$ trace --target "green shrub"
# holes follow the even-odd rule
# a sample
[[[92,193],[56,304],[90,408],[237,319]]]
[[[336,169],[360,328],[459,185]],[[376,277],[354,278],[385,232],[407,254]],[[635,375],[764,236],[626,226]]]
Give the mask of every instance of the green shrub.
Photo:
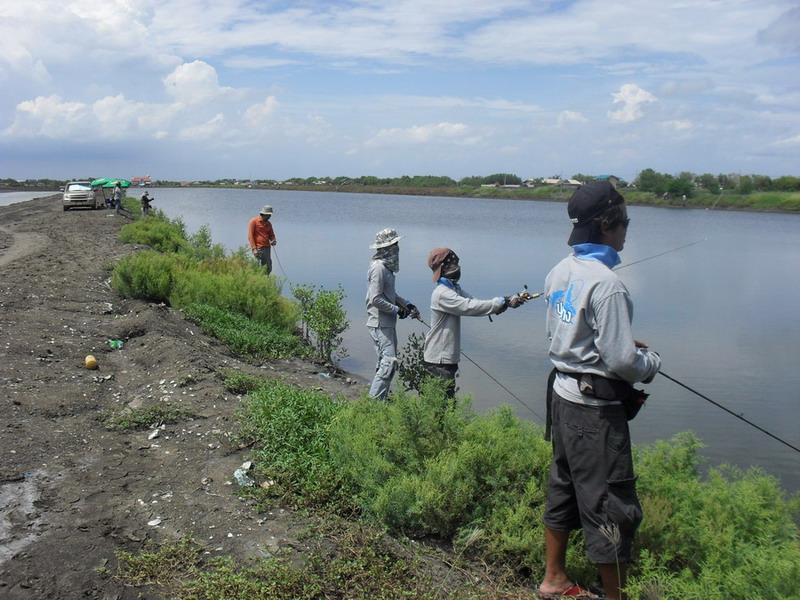
[[[406,390],[411,391],[419,391],[422,382],[428,375],[424,366],[424,349],[425,335],[421,333],[411,333],[408,338],[406,345],[402,346],[398,353],[398,375]]]
[[[343,288],[339,286],[336,290],[316,289],[314,285],[303,284],[292,287],[293,295],[300,305],[300,317],[302,321],[302,330],[307,339],[314,347],[318,356],[329,363],[347,356],[347,351],[342,345],[342,339],[341,335],[350,326],[346,311],[343,307],[342,302],[345,297]]]
[[[516,502],[527,489],[532,478],[541,485],[549,464],[549,448],[538,427],[515,417],[509,407],[503,407],[478,418],[464,402],[442,409],[445,400],[442,392],[423,385],[423,394],[417,395],[399,394],[392,403],[363,400],[345,407],[331,431],[333,457],[342,476],[356,490],[356,497],[363,509],[383,523],[395,529],[450,538],[463,528],[480,523],[493,535],[495,528],[503,525],[492,517],[500,507]]]
[[[124,297],[136,298],[152,302],[160,302],[169,303],[172,295],[175,282],[187,268],[191,267],[191,260],[187,257],[176,254],[164,254],[153,251],[142,251],[117,261],[112,276],[112,286],[118,293]]]
[[[176,308],[185,308],[193,304],[201,304],[215,307],[240,314],[262,324],[270,323],[276,330],[293,331],[297,320],[299,307],[281,295],[275,279],[264,275],[254,264],[236,258],[224,259],[210,259],[200,262],[185,253],[173,253],[163,254],[153,251],[145,251],[117,261],[111,281],[114,289],[123,296],[137,298],[154,302],[165,302]]]
[[[630,584],[633,597],[643,594],[657,583],[664,598],[742,599],[753,598],[793,598],[800,575],[800,543],[790,506],[782,496],[777,480],[755,469],[746,472],[726,466],[711,470],[704,481],[698,475],[697,438],[687,433],[675,437],[670,444],[659,442],[640,450],[638,461],[639,493],[645,512],[645,518],[639,532],[637,545],[641,550],[641,559],[636,562]]]
[[[187,318],[201,326],[205,333],[218,339],[239,355],[258,360],[281,358],[303,355],[306,349],[301,340],[290,331],[270,322],[254,321],[239,313],[205,304],[190,304],[183,309]]]
[[[125,243],[133,243],[147,245],[152,249],[161,252],[189,252],[191,247],[187,239],[183,223],[178,219],[171,221],[165,218],[148,218],[135,221],[122,227],[120,234],[120,240]]]
[[[237,258],[209,259],[196,264],[194,268],[184,271],[180,279],[173,288],[169,302],[176,307],[185,307],[191,304],[205,304],[239,313],[255,321],[271,323],[280,328],[294,329],[299,314],[297,306],[289,300],[282,296],[275,278],[265,276],[255,263],[243,261]]]
[[[220,244],[213,244],[210,230],[207,225],[202,225],[196,233],[189,236],[188,240],[191,253],[197,260],[214,259],[220,259],[225,258],[226,254],[224,247]]]
[[[542,516],[551,451],[537,426],[516,418],[509,407],[502,407],[486,415],[475,415],[464,400],[449,404],[440,387],[424,383],[420,395],[399,394],[389,403],[367,398],[341,405],[324,396],[276,384],[253,393],[252,406],[244,416],[248,436],[260,440],[256,467],[267,477],[278,479],[282,492],[294,494],[295,503],[341,509],[350,497],[364,513],[379,524],[407,534],[432,535],[448,541],[463,539],[481,529],[475,548],[484,558],[530,572],[533,580],[541,576],[544,560]],[[687,598],[792,598],[800,573],[800,544],[795,522],[798,501],[786,502],[776,481],[757,470],[743,472],[727,467],[711,470],[704,481],[699,475],[698,438],[688,433],[637,450],[635,460],[645,518],[638,533],[630,573],[631,597]],[[596,578],[596,567],[587,559],[580,532],[573,532],[567,558],[572,576],[588,583]]]
[[[256,470],[260,476],[275,482],[271,490],[298,504],[311,506],[340,501],[340,476],[330,458],[328,437],[330,428],[342,405],[323,393],[295,387],[272,380],[265,386],[254,391],[245,401],[242,414],[242,438],[257,440],[254,456]]]

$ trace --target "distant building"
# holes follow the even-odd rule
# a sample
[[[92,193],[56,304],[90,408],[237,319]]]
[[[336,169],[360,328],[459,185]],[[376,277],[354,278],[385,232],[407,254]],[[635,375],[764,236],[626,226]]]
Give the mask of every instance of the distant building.
[[[621,180],[617,176],[611,175],[603,174],[605,175],[599,175],[595,176],[595,180],[606,180],[610,182],[615,188]]]
[[[131,181],[132,185],[136,186],[143,187],[150,185],[152,185],[152,181],[150,176],[138,176],[132,178]]]
[[[581,186],[582,182],[572,179],[550,178],[546,178],[540,181],[542,185],[557,186],[563,189],[567,188],[570,189],[575,189]]]

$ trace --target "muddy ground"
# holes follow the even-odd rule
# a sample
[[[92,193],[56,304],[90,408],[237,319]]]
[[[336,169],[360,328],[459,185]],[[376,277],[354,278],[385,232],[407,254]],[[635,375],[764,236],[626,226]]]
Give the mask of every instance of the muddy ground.
[[[280,507],[262,514],[235,494],[234,471],[247,457],[247,451],[232,451],[224,436],[237,428],[233,416],[241,400],[224,389],[218,370],[236,368],[351,397],[360,395],[364,383],[320,376],[321,365],[294,360],[258,365],[243,363],[168,307],[119,298],[110,287],[112,262],[141,248],[117,242],[120,227],[127,221],[107,210],[62,210],[58,195],[0,207],[0,518],[0,597],[7,599],[83,598],[124,599],[159,597],[148,589],[124,587],[106,574],[116,568],[115,551],[140,551],[147,541],[159,542],[193,532],[211,555],[266,556],[286,548],[302,549],[303,519]],[[118,432],[108,430],[103,422],[110,412],[161,401],[190,409],[201,417],[157,430]],[[86,370],[83,359],[90,354],[96,356],[100,369]],[[123,340],[122,350],[112,349],[108,340]]]

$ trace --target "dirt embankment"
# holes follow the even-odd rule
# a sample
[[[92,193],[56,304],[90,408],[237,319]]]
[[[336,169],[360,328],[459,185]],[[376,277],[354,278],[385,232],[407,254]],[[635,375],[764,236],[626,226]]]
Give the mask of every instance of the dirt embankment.
[[[3,390],[0,426],[0,597],[8,599],[138,598],[143,590],[122,587],[98,567],[115,568],[115,550],[140,551],[147,540],[175,539],[191,531],[212,553],[240,557],[269,555],[280,549],[300,547],[295,536],[303,525],[283,509],[261,514],[233,494],[233,472],[248,456],[231,450],[224,435],[236,428],[234,416],[240,400],[225,390],[217,371],[234,368],[352,397],[359,395],[362,386],[318,375],[320,366],[300,361],[281,361],[260,365],[242,363],[170,308],[119,298],[109,286],[112,262],[139,249],[116,241],[124,219],[104,210],[62,211],[58,196],[0,207],[0,386]],[[189,409],[201,417],[154,431],[114,432],[102,425],[109,411],[162,402]],[[84,356],[97,356],[99,370],[84,369]],[[111,349],[108,340],[123,340],[122,350]]]

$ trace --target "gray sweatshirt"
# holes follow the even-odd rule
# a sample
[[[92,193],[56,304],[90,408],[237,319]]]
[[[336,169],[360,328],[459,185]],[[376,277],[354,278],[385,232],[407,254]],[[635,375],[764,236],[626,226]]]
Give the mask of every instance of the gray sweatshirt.
[[[397,302],[407,305],[407,301],[395,293],[395,274],[379,260],[372,260],[368,270],[368,284],[366,302],[368,317],[366,327],[384,327],[395,328],[397,319]]]
[[[424,348],[424,360],[429,363],[440,364],[457,364],[460,360],[460,316],[481,316],[498,313],[503,306],[503,298],[497,298],[490,300],[477,300],[458,286],[454,288],[439,282],[433,291],[431,301],[431,328],[426,337]]]
[[[612,270],[599,260],[572,255],[562,260],[548,275],[545,284],[545,297],[547,304],[547,333],[550,340],[549,357],[559,372],[595,374],[632,383],[651,380],[659,370],[661,362],[658,355],[645,349],[636,348],[631,327],[633,305],[627,289]],[[576,378],[559,375],[554,384],[554,390],[565,399],[584,404],[604,404],[608,402],[580,394]]]

